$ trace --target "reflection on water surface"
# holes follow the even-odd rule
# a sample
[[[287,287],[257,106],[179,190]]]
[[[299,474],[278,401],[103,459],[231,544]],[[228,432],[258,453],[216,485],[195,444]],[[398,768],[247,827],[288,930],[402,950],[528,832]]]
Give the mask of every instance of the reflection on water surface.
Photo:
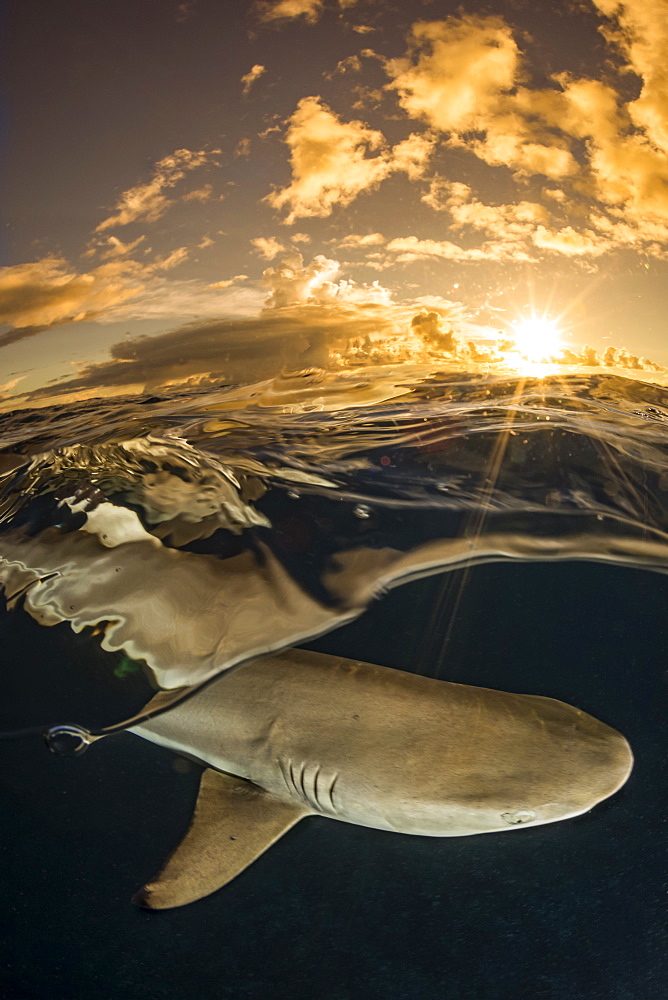
[[[256,655],[305,642],[359,616],[385,589],[437,572],[491,560],[588,559],[664,571],[668,565],[666,441],[668,390],[611,374],[556,376],[538,379],[397,368],[334,375],[314,370],[254,386],[86,403],[6,414],[2,420],[0,577],[8,610],[0,625],[31,654],[49,628],[55,661],[67,660],[67,676],[42,666],[34,673],[52,694],[7,709],[3,730],[76,723],[97,732],[169,706],[217,674]]]

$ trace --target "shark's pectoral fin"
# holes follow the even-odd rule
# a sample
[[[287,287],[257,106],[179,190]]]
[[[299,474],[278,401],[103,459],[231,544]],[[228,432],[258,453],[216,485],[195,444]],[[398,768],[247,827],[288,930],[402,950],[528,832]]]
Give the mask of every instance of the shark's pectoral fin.
[[[185,836],[155,878],[135,894],[132,901],[151,910],[176,907],[199,899],[219,889],[241,872],[297,822],[309,813],[304,807],[282,801],[245,780],[209,769],[203,773],[192,822]]]

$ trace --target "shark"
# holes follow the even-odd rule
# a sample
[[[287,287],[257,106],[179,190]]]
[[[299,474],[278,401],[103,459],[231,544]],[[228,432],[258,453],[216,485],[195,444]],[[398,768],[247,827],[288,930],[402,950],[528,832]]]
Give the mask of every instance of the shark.
[[[315,815],[385,831],[431,837],[454,837],[519,830],[581,815],[617,791],[626,782],[634,762],[629,744],[620,733],[575,707],[551,698],[468,686],[369,663],[293,648],[277,654],[260,656],[224,674],[167,711],[131,727],[130,732],[205,765],[190,828],[157,875],[134,895],[134,903],[155,910],[177,907],[200,899],[225,886],[303,818]]]

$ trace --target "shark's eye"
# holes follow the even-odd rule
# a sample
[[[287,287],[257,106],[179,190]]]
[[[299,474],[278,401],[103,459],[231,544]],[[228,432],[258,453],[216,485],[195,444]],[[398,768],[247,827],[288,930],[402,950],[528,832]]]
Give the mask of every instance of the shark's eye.
[[[508,812],[501,814],[501,818],[510,825],[522,824],[530,822],[536,818],[536,814],[534,812],[527,810],[521,810],[513,812]]]

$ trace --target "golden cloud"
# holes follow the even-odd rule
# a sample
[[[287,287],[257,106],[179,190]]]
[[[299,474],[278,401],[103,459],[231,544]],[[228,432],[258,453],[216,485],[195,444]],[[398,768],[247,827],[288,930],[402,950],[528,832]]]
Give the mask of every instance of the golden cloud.
[[[251,244],[256,252],[262,257],[267,260],[272,260],[281,253],[285,251],[285,247],[274,237],[258,237],[250,240]]]
[[[393,78],[387,89],[397,91],[400,104],[410,116],[426,120],[432,128],[449,134],[448,145],[466,147],[489,164],[509,166],[521,174],[539,174],[559,178],[576,172],[577,164],[565,142],[544,126],[539,127],[532,108],[523,108],[530,92],[517,87],[523,73],[520,51],[510,28],[501,18],[469,15],[435,22],[420,22],[412,27],[407,58],[385,61],[386,72]]]
[[[517,206],[483,206],[473,198],[466,206],[456,204],[446,181],[444,202],[437,177],[423,200],[437,209],[447,208],[453,215],[453,228],[472,226],[501,238],[504,231],[514,238],[521,226],[528,246],[584,258],[623,246],[641,246],[649,253],[664,253],[660,246],[668,240],[668,79],[665,69],[668,35],[665,0],[593,0],[600,12],[613,20],[601,29],[610,43],[614,44],[628,60],[622,70],[635,72],[643,81],[640,97],[627,103],[611,83],[556,74],[549,89],[528,87],[529,69],[510,28],[502,18],[467,15],[413,25],[405,58],[382,60],[391,81],[386,88],[397,93],[400,105],[410,117],[425,120],[431,129],[443,133],[446,146],[465,149],[490,165],[510,167],[518,179],[534,175],[561,182],[558,188],[547,188],[545,195],[562,206],[565,217],[555,226],[533,208],[534,217],[521,218],[530,203],[523,201]],[[584,199],[589,199],[589,219],[582,210]],[[444,255],[455,253],[446,246]]]
[[[191,171],[211,162],[218,150],[211,152],[180,149],[158,161],[155,165],[152,179],[122,192],[116,203],[114,213],[101,222],[94,231],[100,232],[113,227],[126,225],[139,220],[152,222],[161,217],[174,202],[166,193],[173,188]],[[207,198],[210,194],[210,187],[207,191]]]
[[[412,134],[392,148],[388,147],[382,134],[360,121],[343,121],[317,96],[302,99],[290,119],[285,139],[291,151],[292,183],[285,188],[273,191],[264,200],[277,209],[290,208],[285,223],[291,224],[300,217],[328,217],[336,205],[348,205],[361,193],[373,190],[394,171],[406,172],[413,181],[423,175],[436,140],[430,135]]]
[[[613,219],[599,211],[586,210],[585,214],[588,224],[576,229],[571,225],[556,225],[549,210],[537,202],[522,201],[512,204],[491,205],[482,202],[475,197],[468,185],[448,181],[439,176],[432,178],[428,192],[421,199],[436,210],[449,212],[452,220],[450,228],[454,230],[466,229],[482,232],[502,244],[499,248],[505,259],[528,259],[535,250],[545,251],[583,260],[601,256],[613,249],[641,246],[655,256],[663,256],[665,252],[660,245],[668,239],[668,227],[662,223],[645,219],[642,228],[636,223]],[[496,259],[495,243],[488,241],[484,247],[488,259]],[[450,244],[446,244],[445,252],[429,254],[435,256],[455,256]],[[550,190],[556,204],[562,204],[561,190]]]
[[[375,232],[363,235],[353,234],[349,234],[337,243],[338,247],[343,248],[362,248],[381,245],[385,243],[385,238],[381,233]]]
[[[248,94],[254,82],[255,82],[266,72],[266,67],[260,64],[254,64],[250,71],[241,77],[241,82],[243,86],[243,94],[246,95]]]
[[[436,177],[431,180],[429,191],[421,199],[435,209],[449,211],[453,219],[452,228],[457,229],[468,227],[502,238],[510,234],[514,236],[531,234],[535,225],[547,223],[551,215],[544,206],[535,202],[522,201],[518,203],[494,205],[486,204],[474,197],[470,186],[457,182],[450,182],[440,177]]]
[[[435,147],[435,136],[413,133],[404,140],[395,145],[392,150],[392,169],[401,172],[405,172],[410,180],[416,180],[423,176]]]
[[[123,257],[129,255],[145,240],[146,236],[140,236],[135,240],[124,243],[115,236],[108,236],[97,245],[100,251],[100,256],[104,259]],[[95,254],[95,248],[86,254]]]
[[[512,362],[502,338],[496,345],[477,340],[460,304],[436,298],[395,304],[389,291],[377,282],[366,285],[340,279],[340,263],[320,255],[306,265],[299,253],[292,253],[263,273],[268,295],[264,310],[245,317],[200,319],[152,337],[127,336],[111,348],[109,361],[78,366],[76,375],[56,380],[47,388],[23,395],[26,400],[70,396],[152,390],[161,386],[255,381],[275,376],[279,371],[311,367],[328,368],[441,360],[467,364],[500,365],[505,371]],[[609,348],[601,355],[587,346],[580,351],[565,349],[551,359],[554,364],[619,367],[657,371],[662,367],[619,349]],[[240,275],[217,284],[221,290],[245,278]],[[158,306],[164,307],[164,295],[157,295]],[[488,330],[478,334],[489,339]]]
[[[542,226],[538,226],[532,236],[534,244],[539,248],[558,252],[570,256],[598,256],[606,252],[610,249],[609,241],[590,230],[579,232],[569,226],[554,230],[550,230]]]
[[[65,260],[53,256],[37,262],[12,266],[0,269],[0,321],[18,329],[0,336],[0,344],[5,344],[23,337],[54,325],[91,319],[139,294],[144,286],[142,282],[143,274],[141,266],[132,261],[113,261],[103,264],[87,273],[78,273],[69,268]]]
[[[347,205],[362,192],[374,189],[390,172],[391,166],[383,135],[359,121],[344,122],[316,97],[306,97],[301,100],[291,118],[285,140],[291,151],[292,183],[286,188],[272,192],[265,200],[276,209],[289,208],[286,224],[291,224],[299,217],[327,217],[336,204]],[[379,150],[375,157],[368,154]]]
[[[603,27],[602,32],[608,40],[618,46],[627,59],[627,68],[637,74],[643,81],[642,89],[638,98],[627,105],[627,110],[634,124],[643,129],[650,141],[659,148],[668,153],[668,75],[666,71],[666,54],[668,50],[668,15],[664,0],[592,0],[603,15],[616,19],[616,25]]]
[[[324,0],[276,0],[272,2],[258,4],[258,14],[261,21],[265,23],[275,21],[288,20],[300,17],[304,17],[307,22],[312,24],[317,22],[323,11]]]
[[[224,279],[210,284],[206,288],[213,289],[226,289],[231,287],[234,285],[242,282],[248,280],[248,275],[244,274],[238,274],[228,279]]]
[[[265,23],[276,21],[289,20],[302,17],[310,24],[316,23],[324,11],[324,0],[269,0],[269,2],[260,2],[257,6],[257,12],[260,20]],[[353,7],[358,0],[338,0],[338,6],[342,9]]]
[[[386,246],[387,251],[398,254],[397,261],[401,263],[409,263],[416,260],[433,258],[460,261],[515,261],[532,262],[536,259],[530,256],[520,242],[509,240],[486,243],[479,247],[466,248],[449,241],[439,241],[428,239],[421,240],[413,236],[395,238],[389,241]]]
[[[0,269],[0,322],[14,328],[0,335],[0,347],[34,336],[52,327],[93,320],[104,322],[133,318],[156,319],[178,316],[219,316],[222,312],[244,314],[257,311],[262,301],[261,292],[253,288],[244,289],[232,288],[245,276],[237,276],[232,281],[205,285],[196,280],[165,279],[164,273],[176,267],[188,257],[188,248],[181,247],[148,263],[122,259],[112,260],[84,273],[74,270],[64,259],[51,257],[35,262]]]
[[[497,112],[499,96],[514,87],[519,67],[519,52],[510,28],[501,18],[468,16],[433,22],[419,22],[413,26],[409,39],[409,55],[405,58],[386,61],[386,70],[393,80],[389,87],[398,93],[401,105],[411,117],[425,119],[435,128],[445,132],[465,132],[485,129],[491,114]]]
[[[358,283],[345,279],[337,281],[342,266],[337,261],[318,254],[310,264],[305,265],[302,255],[295,251],[284,257],[276,267],[266,269],[263,273],[263,281],[269,292],[266,303],[267,309],[277,309],[300,304],[321,305],[341,304],[390,305],[392,297],[390,291],[375,281],[371,285]]]

